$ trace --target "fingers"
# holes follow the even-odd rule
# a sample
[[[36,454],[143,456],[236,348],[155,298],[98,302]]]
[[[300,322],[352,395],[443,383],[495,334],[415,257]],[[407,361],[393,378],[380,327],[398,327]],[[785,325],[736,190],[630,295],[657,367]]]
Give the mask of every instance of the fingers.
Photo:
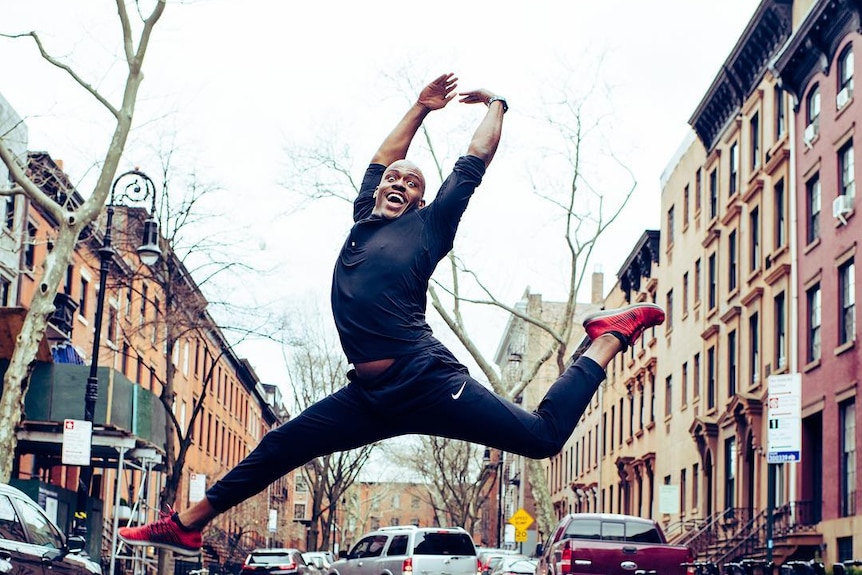
[[[470,104],[481,103],[485,104],[490,97],[488,91],[482,89],[465,92],[460,92],[459,94],[461,97],[460,102]]]

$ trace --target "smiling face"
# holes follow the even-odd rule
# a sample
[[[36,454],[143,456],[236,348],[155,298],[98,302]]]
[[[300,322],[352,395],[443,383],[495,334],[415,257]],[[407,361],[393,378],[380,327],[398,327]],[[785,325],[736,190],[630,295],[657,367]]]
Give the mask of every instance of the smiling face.
[[[389,219],[395,219],[415,208],[419,209],[425,206],[423,198],[425,186],[424,176],[419,168],[411,162],[406,160],[398,160],[387,167],[382,177],[380,184],[374,193],[375,205],[372,214]]]

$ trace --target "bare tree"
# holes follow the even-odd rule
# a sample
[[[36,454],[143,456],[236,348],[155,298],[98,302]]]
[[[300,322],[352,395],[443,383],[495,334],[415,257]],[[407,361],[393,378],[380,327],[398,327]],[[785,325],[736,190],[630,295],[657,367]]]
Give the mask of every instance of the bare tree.
[[[344,385],[347,363],[342,354],[327,338],[324,331],[314,327],[315,319],[306,317],[301,321],[302,335],[288,338],[289,345],[284,348],[285,362],[297,410],[301,411]],[[378,443],[374,443],[355,449],[317,457],[306,463],[302,468],[303,475],[308,483],[311,500],[311,521],[308,545],[316,547],[319,537],[323,549],[329,548],[338,503],[347,491],[357,480],[358,475],[371,456]]]
[[[550,205],[557,216],[552,225],[559,230],[564,261],[556,267],[566,269],[564,308],[559,321],[550,322],[524,307],[508,303],[497,295],[499,289],[492,283],[493,273],[474,266],[459,257],[456,248],[438,268],[429,288],[430,303],[450,330],[471,356],[494,391],[510,400],[519,396],[536,379],[543,365],[555,365],[558,373],[562,373],[573,350],[577,299],[582,284],[589,274],[591,256],[599,241],[621,213],[638,185],[632,172],[614,153],[605,138],[605,126],[613,116],[612,111],[597,104],[610,102],[609,94],[600,81],[601,62],[596,62],[594,79],[585,83],[583,72],[556,76],[558,99],[542,104],[543,117],[533,118],[535,127],[549,143],[536,153],[540,163],[527,174],[540,174],[529,178],[535,194]],[[497,365],[483,353],[470,330],[464,306],[468,305],[494,308],[516,321],[525,322],[548,334],[547,343],[534,355],[524,358],[518,377],[504,377]],[[355,171],[349,162],[349,151],[330,156],[335,149],[324,140],[308,149],[290,151],[292,175],[297,177],[291,188],[309,191],[306,199],[317,200],[327,198],[352,201],[358,193],[357,182],[348,175]],[[550,496],[540,461],[527,459],[528,477],[537,504],[539,530],[547,533],[555,523]],[[424,123],[421,130],[425,151],[432,161],[440,182],[445,176],[444,164],[435,138]],[[417,90],[411,86],[403,92],[413,97]],[[408,73],[398,78],[411,85]],[[542,83],[547,95],[551,83]],[[550,178],[547,174],[561,174],[565,177]],[[313,181],[319,184],[306,188]]]
[[[88,80],[80,75],[68,64],[50,54],[37,33],[1,34],[5,39],[31,39],[46,63],[62,71],[102,106],[114,118],[115,124],[112,137],[104,156],[96,184],[87,200],[78,207],[61,203],[48,195],[25,172],[26,158],[16,157],[4,140],[4,134],[0,134],[0,157],[10,173],[15,185],[3,195],[21,194],[49,214],[59,224],[54,248],[45,260],[44,271],[25,318],[4,378],[3,394],[0,400],[0,443],[6,446],[0,458],[0,482],[10,479],[17,442],[15,430],[23,415],[24,401],[38,348],[45,334],[48,319],[54,311],[54,297],[66,271],[80,233],[95,220],[103,210],[130,131],[140,86],[143,79],[143,63],[152,33],[166,6],[166,0],[154,0],[152,11],[147,15],[139,13],[140,6],[136,1],[134,14],[130,14],[125,0],[116,0],[119,25],[122,31],[123,54],[128,69],[119,106],[113,103]],[[133,20],[135,15],[141,18],[139,23]],[[139,28],[137,38],[133,30]]]
[[[481,518],[481,513],[489,498],[493,484],[493,474],[489,473],[483,462],[483,448],[468,442],[439,437],[420,436],[398,458],[399,463],[416,472],[421,477],[426,488],[424,496],[434,510],[440,525],[461,526],[470,533],[474,532]]]

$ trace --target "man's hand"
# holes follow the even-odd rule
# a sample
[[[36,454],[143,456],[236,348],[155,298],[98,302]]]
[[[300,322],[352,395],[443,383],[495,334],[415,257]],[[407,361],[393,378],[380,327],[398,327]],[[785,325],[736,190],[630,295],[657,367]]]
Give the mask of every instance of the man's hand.
[[[448,104],[457,94],[453,91],[456,89],[458,80],[453,73],[449,73],[440,76],[427,85],[420,93],[417,102],[422,106],[429,110],[437,110],[442,108]]]
[[[458,102],[470,104],[482,103],[487,105],[488,101],[496,94],[488,90],[484,89],[479,89],[471,91],[458,93],[461,98]]]

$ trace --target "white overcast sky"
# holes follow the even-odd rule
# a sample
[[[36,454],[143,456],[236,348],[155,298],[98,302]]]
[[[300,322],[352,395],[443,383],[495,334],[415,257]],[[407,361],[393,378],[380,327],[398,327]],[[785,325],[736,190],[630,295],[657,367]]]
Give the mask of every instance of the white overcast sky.
[[[438,2],[352,1],[200,0],[170,2],[152,38],[133,135],[121,169],[137,166],[153,175],[159,170],[145,150],[156,148],[155,134],[175,133],[187,163],[226,191],[223,201],[235,209],[231,222],[254,242],[247,259],[262,266],[279,265],[279,275],[247,286],[257,300],[280,298],[285,307],[312,297],[326,303],[332,263],[350,222],[349,206],[328,203],[285,218],[292,196],[278,183],[285,180],[285,147],[292,143],[310,143],[317,135],[336,134],[356,160],[353,178],[360,178],[369,157],[409,103],[391,77],[409,68],[415,81],[423,83],[444,72],[456,72],[462,89],[486,87],[507,97],[510,107],[499,152],[465,217],[457,245],[477,264],[487,262],[500,291],[514,303],[526,286],[548,298],[561,297],[564,260],[553,253],[539,255],[560,235],[541,214],[548,207],[529,195],[511,190],[522,186],[527,147],[536,147],[530,122],[559,75],[562,61],[569,71],[588,70],[603,53],[602,81],[614,86],[612,143],[639,180],[636,195],[600,246],[594,263],[603,266],[606,290],[643,229],[659,227],[659,178],[689,130],[688,120],[757,7],[757,0],[633,0],[500,2],[443,0]],[[66,77],[40,60],[32,42],[0,38],[0,92],[27,122],[32,150],[45,150],[62,160],[84,195],[93,166],[104,155],[112,119]],[[117,78],[124,72],[118,54],[115,9],[107,0],[0,0],[0,33],[39,31],[49,52],[74,64],[84,78],[117,102]],[[249,358],[264,381],[284,384],[286,378],[278,349],[262,344],[242,344],[237,351]],[[484,111],[455,103],[432,118],[439,137],[459,126],[475,127]],[[484,319],[483,352],[493,354],[504,322]],[[466,147],[470,131],[446,142],[447,168]]]

